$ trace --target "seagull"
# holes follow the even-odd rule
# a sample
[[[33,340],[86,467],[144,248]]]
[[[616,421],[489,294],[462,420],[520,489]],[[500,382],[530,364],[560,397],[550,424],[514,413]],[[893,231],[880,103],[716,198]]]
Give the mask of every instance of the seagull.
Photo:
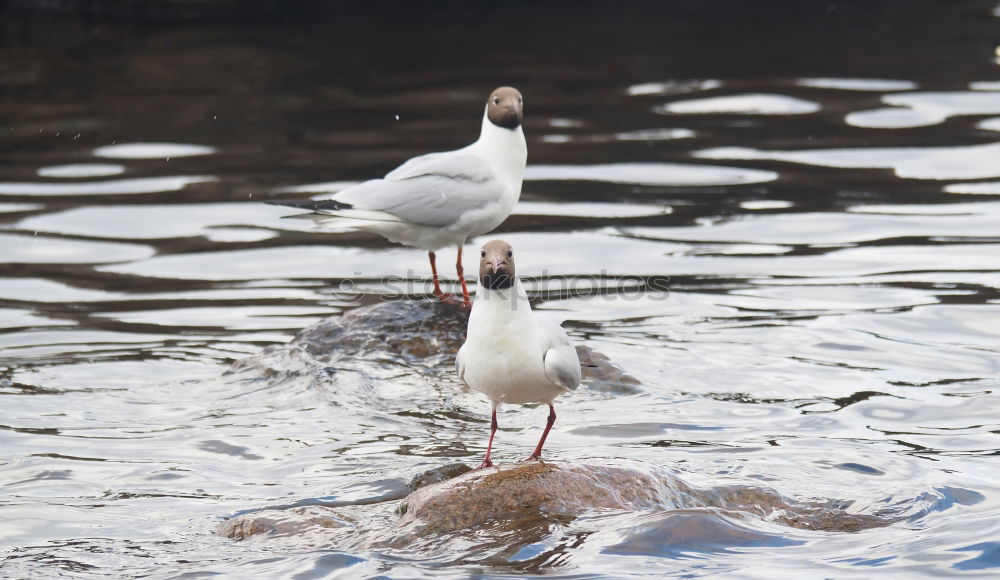
[[[547,403],[549,410],[546,426],[534,451],[528,460],[539,460],[546,438],[556,419],[553,401],[558,395],[575,390],[581,381],[581,367],[577,352],[560,326],[534,317],[524,288],[516,277],[512,246],[501,240],[493,240],[483,246],[480,253],[479,286],[468,324],[467,339],[455,357],[459,379],[488,396],[492,404],[491,430],[486,453],[480,469],[493,466],[491,452],[494,436],[498,427],[496,412],[500,403],[524,404],[531,403]]]
[[[407,161],[384,177],[367,181],[339,192],[329,199],[315,200],[270,201],[266,203],[311,210],[323,225],[341,228],[347,227],[376,233],[391,241],[427,250],[433,275],[434,295],[443,301],[451,301],[452,296],[442,293],[438,280],[435,251],[449,245],[457,246],[456,268],[463,294],[463,304],[469,309],[471,303],[462,265],[462,248],[467,239],[493,230],[510,215],[519,198],[527,156],[527,149],[522,127],[523,99],[520,91],[511,87],[499,87],[492,92],[486,102],[479,139],[462,149],[418,156]]]

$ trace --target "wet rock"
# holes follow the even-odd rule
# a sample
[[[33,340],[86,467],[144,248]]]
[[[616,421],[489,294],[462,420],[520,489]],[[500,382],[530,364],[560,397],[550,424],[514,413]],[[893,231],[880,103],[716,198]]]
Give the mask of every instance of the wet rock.
[[[288,344],[271,347],[233,364],[227,374],[244,374],[248,379],[265,381],[276,384],[303,377],[318,382],[339,382],[335,376],[338,372],[364,370],[362,378],[352,376],[344,381],[374,381],[391,366],[418,366],[433,373],[427,380],[456,380],[453,369],[454,357],[465,340],[468,314],[464,308],[434,300],[399,300],[380,302],[352,310],[344,314],[323,319],[302,330]],[[638,392],[639,381],[628,375],[605,356],[585,346],[577,346],[585,384],[597,390],[621,394]]]
[[[619,516],[617,534],[634,539],[619,547],[622,551],[643,551],[645,546],[676,545],[688,550],[692,545],[714,546],[771,545],[782,541],[782,535],[758,529],[754,522],[770,522],[792,529],[847,533],[891,525],[900,517],[848,513],[840,501],[806,502],[792,500],[771,489],[738,484],[698,489],[665,469],[637,462],[611,460],[598,463],[561,463],[527,462],[473,471],[458,463],[421,473],[410,482],[414,490],[393,510],[394,502],[331,507],[320,505],[258,511],[228,520],[219,526],[217,533],[235,540],[283,538],[297,546],[318,546],[340,549],[422,549],[447,551],[446,544],[471,534],[481,541],[484,533],[495,539],[498,547],[539,542],[554,530],[570,525],[581,516],[603,514]]]
[[[411,491],[415,491],[421,488],[453,478],[472,471],[472,468],[467,465],[460,463],[453,463],[426,471],[412,478],[407,486]]]
[[[400,301],[381,302],[352,310],[342,315],[325,318],[302,330],[287,344],[267,348],[257,354],[238,361],[231,366],[229,374],[251,371],[264,371],[265,376],[291,368],[298,370],[328,370],[324,367],[346,359],[357,360],[364,358],[387,361],[437,363],[451,360],[464,341],[469,312],[459,307],[442,303],[436,300]]]
[[[380,302],[321,320],[304,329],[287,344],[272,346],[232,364],[226,373],[228,379],[246,383],[248,389],[273,388],[284,393],[303,392],[318,388],[327,394],[331,405],[389,413],[403,411],[392,395],[396,386],[432,393],[442,384],[457,383],[453,365],[455,354],[464,341],[468,314],[464,309],[434,300],[401,300]]]
[[[469,312],[463,308],[433,300],[401,301],[382,302],[352,310],[342,316],[324,319],[301,331],[289,344],[289,348],[301,348],[319,360],[341,352],[356,354],[391,352],[409,359],[425,359],[439,357],[443,352],[452,357],[464,341]]]
[[[471,471],[471,467],[460,463],[452,463],[425,471],[414,476],[403,489],[403,493],[397,496],[393,493],[385,494],[385,501],[347,501],[308,499],[295,503],[308,505],[279,506],[257,510],[225,520],[216,529],[217,534],[238,541],[246,540],[253,537],[262,538],[294,538],[296,544],[311,543],[307,540],[312,537],[314,545],[325,545],[344,535],[339,532],[346,529],[357,537],[364,529],[376,531],[389,525],[377,526],[372,514],[386,510],[378,508],[370,509],[370,504],[383,503],[404,497],[406,491],[412,491],[447,480]],[[393,518],[388,511],[383,518]]]
[[[573,518],[586,513],[605,510],[647,511],[659,512],[700,510],[711,510],[741,519],[755,517],[799,529],[850,532],[889,525],[894,519],[864,514],[851,514],[830,503],[798,502],[769,489],[750,486],[723,486],[705,489],[695,488],[668,471],[638,463],[606,462],[599,464],[575,464],[532,462],[473,471],[420,489],[407,497],[400,506],[401,517],[395,527],[394,545],[423,535],[476,527],[488,522],[521,521],[554,516]]]
[[[867,514],[855,514],[845,511],[838,501],[819,502],[796,501],[785,497],[771,489],[740,485],[731,485],[703,490],[698,493],[706,505],[740,514],[757,516],[763,519],[784,525],[792,528],[832,532],[855,532],[872,528],[884,527],[900,519]]]
[[[687,486],[667,475],[624,466],[531,462],[478,470],[422,488],[408,496],[400,506],[401,518],[395,528],[410,533],[445,532],[475,526],[491,520],[498,521],[545,515],[576,516],[591,510],[612,509],[634,510],[675,507],[684,503],[684,490]]]
[[[632,394],[640,391],[640,382],[615,364],[606,356],[586,346],[578,345],[576,349],[582,366],[583,379],[591,389],[621,394]]]
[[[328,530],[352,527],[352,522],[344,518],[331,508],[320,506],[309,506],[284,510],[276,509],[259,511],[249,515],[234,518],[221,523],[216,531],[220,535],[238,541],[246,540],[251,537],[264,535],[273,537],[290,536],[302,536],[306,531],[313,532],[318,528]]]

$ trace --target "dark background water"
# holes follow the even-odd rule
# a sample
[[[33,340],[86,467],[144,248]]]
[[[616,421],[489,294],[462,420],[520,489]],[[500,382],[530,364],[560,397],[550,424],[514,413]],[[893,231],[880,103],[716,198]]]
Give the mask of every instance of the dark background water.
[[[556,575],[713,574],[861,577],[996,574],[1000,536],[997,479],[1000,204],[1000,6],[995,2],[298,2],[22,2],[0,2],[0,506],[3,577],[384,574],[397,577],[535,572]],[[835,498],[862,515],[890,509],[907,519],[886,528],[855,533],[807,533],[752,518],[739,524],[760,535],[756,543],[717,531],[677,535],[677,515],[621,514],[612,526],[595,514],[487,560],[452,543],[433,553],[333,552],[308,544],[233,543],[213,535],[214,524],[240,510],[319,497],[343,497],[456,460],[474,464],[485,446],[487,402],[458,383],[444,354],[414,371],[387,357],[368,370],[384,380],[372,393],[336,393],[308,380],[255,385],[221,376],[227,364],[287,340],[312,321],[379,300],[385,276],[407,277],[415,294],[427,288],[423,253],[364,234],[319,231],[260,200],[333,191],[349,182],[383,174],[411,155],[463,146],[476,137],[484,97],[498,84],[516,85],[525,95],[529,166],[519,209],[495,234],[514,243],[542,314],[563,319],[574,340],[607,354],[643,385],[615,393],[590,385],[560,403],[560,421],[548,444],[552,460],[626,459],[670,467],[695,485],[763,484],[795,498]],[[542,409],[505,408],[502,459],[518,458],[537,438]],[[669,281],[670,293],[627,294],[617,290],[625,280]],[[606,289],[603,299],[584,295],[593,284]]]

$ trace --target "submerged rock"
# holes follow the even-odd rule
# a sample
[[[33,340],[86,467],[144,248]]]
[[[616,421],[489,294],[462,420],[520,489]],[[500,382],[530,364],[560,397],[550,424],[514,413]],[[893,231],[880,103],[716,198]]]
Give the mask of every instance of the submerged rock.
[[[468,310],[436,300],[402,300],[381,302],[352,310],[342,316],[326,318],[304,329],[285,348],[300,348],[320,360],[341,353],[350,353],[355,356],[371,353],[398,355],[408,359],[427,359],[453,356],[464,341],[468,319]]]
[[[605,355],[586,346],[578,345],[576,349],[582,366],[582,377],[591,389],[620,394],[632,394],[640,391],[640,382],[615,364]]]
[[[380,302],[354,309],[344,314],[325,318],[302,330],[287,344],[269,347],[232,365],[227,374],[245,374],[249,380],[265,380],[276,383],[302,377],[321,382],[336,382],[335,371],[364,370],[367,378],[377,378],[387,367],[416,365],[431,372],[428,380],[435,381],[443,377],[457,382],[453,367],[455,354],[464,342],[469,313],[464,308],[434,300],[398,300]],[[639,381],[628,375],[604,355],[586,346],[576,346],[581,361],[584,383],[595,390],[631,394],[639,389]]]
[[[244,540],[253,536],[265,535],[277,537],[284,536],[297,536],[316,529],[331,529],[353,527],[352,522],[345,518],[332,508],[321,506],[294,507],[286,510],[277,509],[263,510],[248,516],[234,518],[221,523],[217,529],[217,534],[239,541]]]
[[[599,465],[534,462],[477,470],[421,489],[409,495],[400,506],[402,517],[397,527],[439,532],[471,527],[489,520],[501,520],[541,514],[550,514],[574,516],[594,509],[650,509],[676,506],[683,499],[676,485],[680,480],[660,476],[633,468]]]
[[[421,534],[474,527],[488,521],[500,521],[551,515],[575,517],[596,510],[663,511],[708,508],[722,510],[738,517],[755,516],[799,529],[849,532],[888,525],[893,520],[872,515],[848,513],[831,504],[793,501],[770,489],[747,486],[721,486],[717,488],[697,489],[668,471],[637,463],[618,462],[572,464],[535,462],[478,470],[421,489],[409,495],[400,506],[401,517],[396,528]]]
[[[263,510],[221,523],[217,533],[235,540],[274,538],[292,538],[297,544],[350,549],[439,547],[442,538],[454,538],[488,529],[514,542],[538,541],[555,526],[564,526],[581,517],[597,514],[633,514],[622,533],[668,539],[677,542],[708,542],[720,530],[727,530],[725,544],[769,536],[753,528],[752,520],[776,523],[791,529],[848,532],[887,526],[900,518],[847,512],[836,502],[803,502],[792,500],[771,489],[738,485],[696,488],[667,470],[641,463],[611,460],[598,463],[562,463],[528,462],[466,472],[435,483],[425,484],[447,474],[468,469],[454,464],[418,475],[410,485],[417,488],[391,510],[393,502],[335,507],[313,506]],[[672,529],[676,523],[685,529]]]
[[[410,480],[407,486],[411,491],[415,491],[424,487],[450,479],[472,471],[472,468],[462,463],[452,463],[437,468],[431,469],[415,476]]]

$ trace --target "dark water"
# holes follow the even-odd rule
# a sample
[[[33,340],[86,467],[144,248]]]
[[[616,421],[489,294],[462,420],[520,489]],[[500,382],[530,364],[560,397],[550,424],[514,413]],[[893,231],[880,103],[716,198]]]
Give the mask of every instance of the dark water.
[[[0,4],[0,487],[0,577],[402,577],[536,574],[582,576],[735,574],[744,577],[995,576],[1000,568],[1000,400],[1000,72],[997,49],[1000,8],[995,2],[715,3],[545,4],[344,4],[253,10],[239,18],[140,19],[26,10],[20,3]],[[604,353],[642,383],[624,391],[589,385],[559,402],[560,417],[546,450],[553,461],[630,460],[666,467],[698,487],[760,485],[801,501],[836,499],[849,514],[895,514],[898,523],[858,532],[806,531],[767,518],[674,511],[595,513],[525,537],[480,532],[448,538],[434,549],[335,549],[305,541],[233,543],[212,533],[219,521],[246,510],[323,498],[346,502],[390,497],[414,474],[455,461],[475,464],[484,450],[489,408],[483,397],[458,384],[447,352],[418,363],[387,356],[369,362],[373,389],[332,392],[313,380],[252,380],[223,373],[232,362],[287,341],[306,325],[393,293],[429,291],[425,255],[365,234],[319,232],[260,200],[329,191],[388,170],[410,155],[462,146],[476,137],[484,95],[498,84],[514,84],[525,94],[529,166],[518,212],[495,233],[511,242],[543,315],[565,320],[574,341]],[[542,426],[544,409],[506,407],[496,453],[505,462],[527,455]],[[667,281],[669,292],[632,291]]]

